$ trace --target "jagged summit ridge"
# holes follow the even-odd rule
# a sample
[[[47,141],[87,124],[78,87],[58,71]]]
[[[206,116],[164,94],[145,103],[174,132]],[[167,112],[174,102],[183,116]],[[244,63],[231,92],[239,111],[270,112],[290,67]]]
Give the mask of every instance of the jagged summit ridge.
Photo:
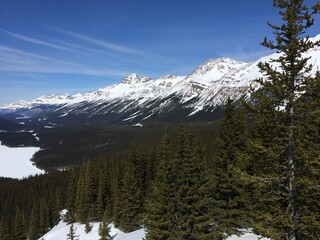
[[[121,82],[121,83],[126,84],[134,84],[139,83],[148,82],[152,80],[151,78],[146,76],[141,78],[135,73],[133,73],[129,75],[124,78]]]
[[[221,74],[229,72],[232,69],[240,67],[238,66],[246,65],[247,63],[234,60],[234,59],[224,57],[222,58],[210,59],[205,62],[198,67],[191,75],[191,76],[198,75],[202,75],[210,71],[215,70],[216,72],[220,72]]]

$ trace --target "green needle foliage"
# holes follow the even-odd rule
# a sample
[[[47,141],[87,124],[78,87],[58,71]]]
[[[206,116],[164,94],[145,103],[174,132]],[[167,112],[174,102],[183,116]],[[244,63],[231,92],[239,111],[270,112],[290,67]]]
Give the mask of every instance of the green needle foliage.
[[[10,236],[8,227],[4,219],[1,219],[0,224],[0,240],[6,240],[10,239]]]
[[[99,240],[107,240],[111,239],[110,232],[110,230],[108,218],[107,214],[104,214],[102,221],[101,223],[100,221],[99,230],[99,238],[100,236]]]
[[[14,239],[17,240],[26,240],[27,238],[27,232],[25,224],[25,220],[22,211],[18,208],[17,207],[15,219],[14,232]]]
[[[306,30],[312,26],[314,21],[313,15],[317,13],[320,7],[319,3],[310,7],[306,6],[303,0],[274,0],[274,6],[278,9],[284,24],[278,26],[268,23],[275,35],[275,41],[265,39],[262,45],[270,49],[274,49],[279,53],[278,58],[272,59],[271,63],[259,63],[260,70],[266,76],[258,81],[262,88],[252,93],[254,103],[252,108],[255,115],[255,122],[252,160],[255,164],[254,173],[260,189],[260,196],[255,196],[259,203],[256,225],[258,232],[273,239],[286,239],[290,240],[309,239],[319,239],[319,215],[319,208],[315,209],[315,204],[318,206],[314,199],[319,199],[319,191],[315,191],[319,186],[319,182],[316,178],[319,172],[319,141],[310,130],[314,129],[319,137],[319,125],[317,121],[317,110],[316,103],[319,97],[315,92],[319,83],[319,77],[311,77],[311,66],[303,55],[307,51],[320,43],[312,43],[305,35]]]
[[[151,192],[146,201],[145,206],[145,219],[144,224],[147,230],[147,240],[166,240],[175,239],[176,211],[177,208],[175,196],[176,192],[176,183],[177,167],[176,160],[173,156],[173,152],[172,143],[167,133],[163,137],[159,150],[158,157],[158,165],[154,181],[151,184]]]
[[[147,231],[146,240],[175,239],[219,239],[222,233],[218,224],[214,222],[214,217],[213,213],[214,201],[212,197],[212,186],[209,177],[208,167],[202,153],[197,146],[195,139],[191,131],[187,135],[182,128],[176,142],[172,142],[166,133],[163,139],[159,150],[158,159],[158,164],[155,177],[151,187],[151,192],[146,201],[145,214],[145,224]],[[174,146],[178,147],[174,150]]]
[[[252,225],[250,214],[252,210],[250,207],[250,187],[245,182],[240,180],[242,175],[248,170],[249,155],[248,146],[249,148],[248,140],[249,136],[245,117],[242,111],[236,107],[235,103],[229,99],[224,109],[224,115],[219,128],[215,142],[216,153],[213,159],[213,163],[212,176],[214,180],[215,186],[213,197],[216,202],[215,209],[215,214],[219,223],[224,229],[224,233],[231,234],[238,234],[240,229],[248,228]]]

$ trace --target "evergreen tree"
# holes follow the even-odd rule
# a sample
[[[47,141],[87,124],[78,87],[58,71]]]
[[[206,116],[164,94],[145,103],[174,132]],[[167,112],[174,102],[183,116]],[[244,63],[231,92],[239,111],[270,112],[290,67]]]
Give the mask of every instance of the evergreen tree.
[[[3,218],[2,218],[0,222],[0,240],[8,240],[10,239],[9,230],[7,225]]]
[[[85,170],[81,169],[78,180],[77,185],[76,204],[76,220],[82,223],[84,223],[87,219],[88,212],[88,208],[85,197],[85,193],[84,189],[86,188],[85,175],[84,171]]]
[[[33,205],[33,206],[30,218],[29,231],[29,240],[35,240],[39,239],[40,236],[41,238],[41,233],[42,233],[40,228],[39,215],[39,207],[37,203],[35,202]]]
[[[52,221],[53,225],[50,227],[52,227],[57,224],[60,221],[60,217],[61,219],[60,213],[63,208],[62,199],[63,194],[64,194],[62,190],[56,190],[55,193],[55,198],[51,200],[55,200],[52,203]]]
[[[219,218],[219,216],[213,216],[213,209],[216,204],[215,200],[212,195],[214,189],[212,183],[209,178],[209,174],[208,167],[202,152],[197,146],[195,139],[190,128],[187,135],[181,128],[178,145],[179,147],[179,153],[178,157],[179,161],[179,170],[176,183],[177,185],[177,223],[176,227],[177,239],[192,239],[196,240],[215,239],[221,239],[222,233],[222,229],[214,217]]]
[[[85,224],[85,233],[87,233],[91,232],[92,228],[92,226],[89,220],[90,219],[88,219]]]
[[[97,216],[99,220],[101,220],[105,211],[106,208],[109,208],[108,211],[111,212],[110,206],[109,193],[107,186],[106,170],[104,168],[100,173],[98,185],[98,193],[96,207]]]
[[[157,158],[157,164],[155,178],[151,184],[150,193],[146,200],[145,209],[144,223],[147,232],[146,237],[147,240],[171,240],[176,239],[177,208],[176,199],[176,195],[177,185],[176,181],[177,171],[177,161],[174,155],[173,147],[167,132],[163,136],[162,140]]]
[[[274,6],[280,9],[280,15],[283,21],[281,27],[269,23],[276,37],[275,41],[265,39],[262,45],[268,48],[277,50],[279,57],[270,63],[259,63],[260,69],[266,77],[258,80],[262,88],[252,94],[254,102],[253,109],[256,116],[252,158],[255,163],[254,172],[254,177],[258,180],[261,196],[257,197],[260,206],[258,216],[255,226],[259,233],[274,239],[286,239],[290,240],[309,239],[318,239],[319,233],[319,211],[314,211],[314,202],[309,200],[319,196],[314,189],[319,183],[312,172],[319,172],[319,164],[314,164],[315,160],[311,155],[312,147],[308,147],[305,143],[312,143],[302,138],[311,139],[312,134],[306,131],[305,127],[311,127],[312,121],[307,126],[302,122],[301,109],[301,103],[299,99],[305,93],[310,92],[310,74],[311,67],[308,63],[308,59],[302,55],[317,43],[312,43],[308,37],[304,37],[305,31],[314,24],[313,16],[320,8],[320,4],[310,7],[306,6],[303,0],[274,0]]]
[[[50,226],[49,221],[48,211],[48,207],[43,197],[39,201],[39,218],[40,232],[43,233],[47,232]]]
[[[138,185],[137,179],[136,179],[134,174],[134,170],[130,162],[126,167],[122,181],[120,189],[120,194],[118,200],[121,201],[121,208],[118,208],[118,216],[117,223],[120,228],[124,231],[131,231],[136,230],[140,227],[141,223],[142,202],[141,195],[141,190]]]
[[[71,170],[71,175],[69,179],[67,194],[67,200],[66,204],[67,210],[66,216],[65,218],[66,222],[70,223],[74,223],[75,221],[76,204],[77,186],[77,180],[75,170]]]
[[[99,236],[100,236],[99,240],[109,240],[111,239],[110,232],[109,221],[106,219],[108,218],[107,214],[104,214],[102,221],[101,223],[100,221],[99,228]]]
[[[216,151],[213,163],[212,175],[215,185],[213,198],[215,199],[216,203],[214,207],[215,216],[219,225],[224,228],[224,234],[237,234],[239,230],[250,227],[250,215],[249,190],[247,185],[245,185],[243,181],[238,181],[241,175],[246,173],[248,165],[248,134],[246,121],[242,109],[238,109],[233,101],[229,99],[224,108],[224,116],[221,122],[215,141],[215,147]]]
[[[304,214],[297,217],[297,222],[299,225],[299,239],[316,239],[316,236],[320,237],[320,203],[318,199],[320,199],[320,191],[316,190],[320,188],[320,144],[319,140],[320,132],[320,72],[318,72],[315,78],[309,78],[306,85],[305,92],[297,101],[296,108],[296,115],[301,125],[298,132],[296,129],[295,146],[295,156],[297,165],[300,169],[295,172],[297,181],[296,182],[296,193],[300,196],[296,198],[296,211]]]
[[[17,240],[26,240],[27,238],[27,233],[25,225],[25,220],[22,211],[18,208],[17,208],[15,217],[14,228],[14,239]]]
[[[61,208],[57,206],[57,192],[53,193],[51,193],[49,199],[45,205],[46,207],[45,209],[47,213],[47,217],[48,221],[47,225],[47,229],[49,229],[56,225],[59,222],[60,218],[60,210],[57,210]]]
[[[96,177],[97,174],[95,174],[96,170],[94,167],[93,161],[89,161],[86,163],[85,172],[85,188],[84,190],[85,194],[84,199],[85,203],[85,207],[84,212],[85,210],[90,219],[90,221],[97,220],[96,215],[97,217],[96,210],[96,206],[98,191],[98,181],[97,177],[99,177],[99,175]]]
[[[76,212],[76,220],[81,223],[85,223],[89,216],[89,221],[97,220],[96,206],[98,193],[98,179],[95,173],[96,170],[92,161],[87,161],[81,169],[79,174],[77,186],[77,190],[75,202],[76,202],[75,206]],[[70,191],[74,191],[71,188]]]
[[[150,195],[146,201],[145,221],[145,225],[147,233],[146,240],[175,239],[219,239],[222,233],[219,225],[214,222],[213,208],[214,200],[212,197],[212,184],[209,178],[208,167],[204,157],[201,151],[196,145],[191,129],[188,135],[181,128],[177,142],[173,145],[166,134],[163,138],[159,153],[159,162],[157,168]],[[176,150],[172,150],[174,145]]]
[[[117,172],[119,175],[113,177],[113,182],[112,186],[114,195],[114,197],[112,200],[113,209],[112,210],[112,220],[114,223],[116,227],[118,227],[122,218],[122,214],[121,210],[123,207],[122,197],[122,193],[121,189],[123,188],[123,183],[121,174],[122,174],[119,170],[119,168],[117,168]]]
[[[68,238],[66,239],[73,240],[79,240],[78,235],[76,235],[76,228],[74,228],[73,222],[70,226],[69,231],[69,233],[67,235]]]

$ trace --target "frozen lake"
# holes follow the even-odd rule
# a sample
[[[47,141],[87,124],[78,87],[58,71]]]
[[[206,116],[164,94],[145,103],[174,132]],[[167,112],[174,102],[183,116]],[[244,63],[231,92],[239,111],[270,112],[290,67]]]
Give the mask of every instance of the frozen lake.
[[[32,175],[44,173],[45,172],[37,168],[36,168],[30,160],[34,154],[36,152],[40,150],[40,148],[34,147],[25,147],[11,148],[1,145],[1,141],[0,144],[0,176],[3,177],[17,178],[20,179],[27,176]]]

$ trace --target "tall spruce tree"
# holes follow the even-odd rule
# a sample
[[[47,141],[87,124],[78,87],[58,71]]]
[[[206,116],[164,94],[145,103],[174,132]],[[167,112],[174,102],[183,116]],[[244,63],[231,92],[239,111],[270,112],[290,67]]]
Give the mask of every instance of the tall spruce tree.
[[[9,240],[10,238],[9,230],[7,224],[3,218],[2,218],[0,222],[0,240]]]
[[[31,213],[29,227],[29,232],[28,237],[29,235],[29,240],[35,240],[39,239],[40,236],[41,238],[41,232],[42,234],[40,227],[39,211],[39,207],[37,202],[34,202],[33,207]]]
[[[74,223],[76,219],[75,220],[76,204],[77,185],[77,177],[74,169],[72,169],[70,174],[71,174],[68,185],[67,194],[67,198],[66,202],[67,212],[65,218],[66,222],[70,223]]]
[[[77,190],[75,202],[76,204],[75,203],[76,220],[82,223],[85,223],[86,219],[87,221],[88,213],[88,206],[86,200],[85,192],[86,186],[85,172],[83,168],[82,168],[79,174],[77,185]]]
[[[178,140],[179,152],[178,157],[179,161],[179,170],[176,181],[177,187],[177,193],[176,197],[177,201],[177,222],[176,227],[177,239],[191,239],[195,240],[216,239],[221,239],[223,229],[221,227],[215,219],[214,213],[213,209],[217,203],[213,197],[214,185],[209,178],[209,169],[203,153],[197,145],[191,127],[187,133],[181,128]]]
[[[249,158],[248,149],[248,135],[246,119],[242,110],[238,108],[234,102],[229,98],[224,108],[224,116],[221,122],[215,141],[215,155],[213,160],[212,177],[214,179],[215,187],[213,197],[216,202],[213,209],[218,223],[223,230],[223,236],[233,234],[237,234],[240,229],[251,227],[250,209],[249,196],[250,190],[248,185],[246,185],[244,181],[239,181],[241,175],[247,171]]]
[[[99,229],[98,234],[99,232],[99,238],[100,236],[99,240],[107,240],[112,239],[110,235],[110,230],[108,217],[108,213],[106,211],[102,219],[102,220],[99,225]]]
[[[88,161],[86,164],[85,171],[85,190],[84,188],[85,196],[84,195],[85,208],[86,214],[90,221],[97,220],[96,206],[98,191],[98,179],[99,175],[95,174],[96,170],[96,169],[92,161]]]
[[[103,216],[104,211],[105,211],[107,196],[106,179],[105,174],[107,174],[103,171],[100,171],[99,179],[98,184],[98,193],[96,205],[96,209],[98,219],[101,220]]]
[[[166,131],[162,139],[156,159],[157,165],[155,174],[155,178],[151,184],[150,193],[145,202],[145,208],[144,223],[147,232],[146,237],[147,240],[170,240],[177,239],[176,227],[177,221],[177,208],[176,199],[177,181],[176,181],[178,165],[174,154],[172,141],[170,139]]]
[[[21,210],[18,208],[17,208],[15,217],[14,228],[14,239],[17,240],[26,240],[27,238],[27,232],[25,223],[25,219],[23,214]]]
[[[40,231],[43,233],[47,232],[50,226],[49,221],[49,216],[48,211],[49,211],[47,202],[46,202],[44,198],[41,198],[39,201],[39,219]]]
[[[307,81],[304,94],[297,100],[296,109],[296,120],[301,124],[298,131],[296,131],[295,144],[295,156],[298,168],[300,169],[296,172],[296,192],[299,196],[296,200],[297,213],[303,213],[296,218],[299,225],[299,239],[320,239],[320,190],[320,137],[320,83],[320,72],[318,72],[315,78],[309,78]]]
[[[136,230],[139,228],[142,222],[142,215],[141,217],[142,208],[141,189],[140,189],[137,181],[132,163],[130,163],[125,167],[125,171],[123,176],[122,183],[120,186],[119,192],[118,201],[121,201],[121,206],[118,210],[117,224],[123,231],[128,232]]]
[[[111,190],[110,183],[111,185],[110,177],[111,173],[109,172],[112,171],[111,166],[109,162],[104,162],[104,164],[100,167],[100,171],[98,183],[98,194],[97,198],[96,207],[97,216],[99,220],[102,220],[106,212],[108,216],[107,218],[108,222],[111,220],[112,216],[111,194]]]
[[[303,0],[274,0],[274,6],[278,9],[284,24],[278,26],[268,23],[275,35],[275,41],[265,39],[262,45],[270,49],[274,49],[279,53],[278,58],[272,59],[270,63],[259,63],[259,68],[265,77],[258,80],[262,88],[251,95],[254,101],[255,125],[254,139],[252,143],[253,151],[253,160],[255,164],[255,176],[259,183],[261,196],[256,199],[260,201],[259,216],[259,221],[256,221],[256,228],[260,233],[273,239],[286,239],[290,240],[309,239],[318,239],[319,231],[319,209],[315,213],[312,199],[317,196],[316,191],[310,190],[320,184],[311,173],[319,171],[319,164],[314,164],[315,160],[310,154],[311,148],[303,147],[306,143],[303,138],[310,139],[310,133],[306,132],[300,115],[301,109],[299,99],[307,89],[309,84],[311,67],[303,54],[319,43],[313,43],[305,35],[306,30],[314,24],[313,15],[317,13],[320,7],[319,3],[310,7],[306,6]]]

